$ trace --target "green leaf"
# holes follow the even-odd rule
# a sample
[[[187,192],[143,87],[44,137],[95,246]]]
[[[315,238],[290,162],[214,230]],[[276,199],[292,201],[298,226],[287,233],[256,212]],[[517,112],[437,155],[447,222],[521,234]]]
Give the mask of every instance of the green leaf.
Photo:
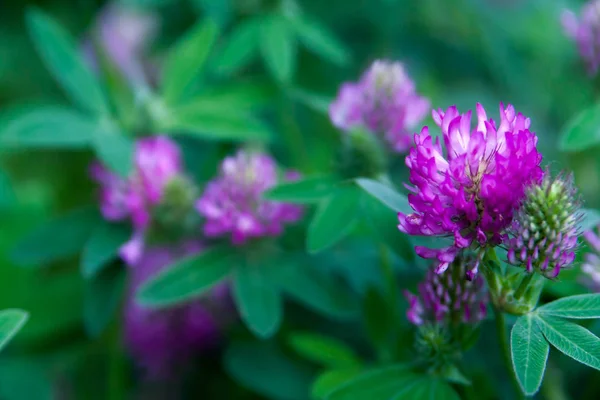
[[[260,18],[251,18],[235,26],[227,41],[215,61],[215,71],[220,74],[225,75],[233,74],[250,63],[258,53],[260,33],[261,29],[261,22]]]
[[[585,294],[566,297],[556,300],[541,307],[537,310],[540,314],[558,317],[577,319],[589,319],[600,318],[600,294]]]
[[[460,370],[455,364],[446,364],[440,372],[440,377],[446,381],[452,383],[468,386],[472,385],[472,383]]]
[[[90,145],[97,125],[93,120],[72,109],[58,106],[44,106],[20,114],[8,122],[0,132],[0,144],[5,147],[25,148],[30,147],[53,148],[82,148]]]
[[[123,177],[127,177],[132,169],[133,164],[134,146],[134,141],[125,136],[123,132],[117,127],[111,123],[107,123],[100,126],[97,130],[93,140],[96,153],[100,160],[113,171]]]
[[[358,219],[361,193],[354,185],[340,188],[332,195],[320,203],[316,213],[311,222],[308,229],[307,248],[310,253],[316,253],[330,247],[346,236],[354,227]]]
[[[600,103],[584,110],[568,122],[562,131],[559,143],[559,148],[564,151],[574,152],[575,151],[581,151],[596,145],[600,142]]]
[[[596,369],[600,369],[600,339],[584,328],[578,325],[562,319],[546,316],[540,316],[535,318],[537,323],[547,340],[555,347],[566,355],[581,363]]]
[[[600,214],[597,210],[591,209],[583,209],[584,216],[581,223],[580,229],[584,232],[595,228],[600,222]]]
[[[344,384],[353,379],[361,373],[361,370],[358,366],[353,368],[328,370],[319,375],[312,385],[311,394],[313,399],[320,400],[324,399],[335,390]]]
[[[511,351],[513,367],[517,376],[522,389],[526,395],[531,396],[537,393],[541,384],[545,370],[549,352],[549,345],[532,315],[525,315],[517,319],[517,320],[511,331]]]
[[[268,343],[256,343],[235,343],[228,348],[224,356],[224,365],[226,370],[239,384],[256,392],[270,399],[285,400],[307,400],[309,393],[309,389],[312,376],[309,370],[287,358],[280,350]]]
[[[115,315],[124,292],[125,282],[125,270],[122,268],[112,268],[107,270],[102,271],[91,279],[87,281],[84,294],[83,314],[84,318],[84,326],[87,333],[90,337],[95,338],[99,337]]]
[[[67,32],[51,18],[36,9],[28,9],[26,16],[27,28],[37,50],[46,66],[61,85],[74,102],[91,112],[99,114],[107,114],[109,109],[106,97],[94,75],[84,63],[73,40]]]
[[[19,241],[12,251],[11,258],[17,264],[24,266],[37,266],[78,254],[85,245],[92,232],[102,219],[95,207],[83,207],[49,221],[36,229]]]
[[[320,201],[333,193],[336,189],[338,181],[334,178],[325,176],[326,177],[310,177],[297,181],[283,183],[270,189],[263,194],[263,197],[269,200],[303,204],[315,203]]]
[[[15,193],[10,178],[4,170],[0,169],[0,210],[4,209],[9,208],[15,204]]]
[[[233,83],[206,88],[200,95],[193,97],[187,105],[191,107],[208,109],[210,107],[217,108],[222,111],[234,109],[240,111],[251,111],[269,106],[275,98],[276,94],[275,87],[268,82],[264,82],[252,80],[246,81],[236,81]]]
[[[235,253],[228,247],[215,247],[200,254],[191,256],[176,262],[172,266],[165,268],[164,272],[160,273],[142,286],[137,293],[137,299],[141,304],[155,308],[171,306],[182,303],[201,295],[205,292],[224,279],[230,274],[232,266],[236,263]]]
[[[385,297],[378,289],[372,286],[367,289],[364,299],[363,308],[364,324],[368,337],[373,345],[378,351],[381,354],[389,353],[389,348],[390,340],[394,331],[394,325],[397,319],[393,314],[392,310]]]
[[[216,23],[209,19],[205,19],[197,24],[179,40],[169,54],[165,64],[162,80],[162,94],[167,103],[174,104],[181,99],[189,85],[193,82],[195,77],[200,73],[211,50],[218,36],[218,27]]]
[[[194,5],[198,10],[203,12],[212,18],[216,21],[218,21],[221,26],[225,25],[231,18],[232,11],[234,6],[232,0],[192,0],[192,5]]]
[[[460,398],[451,386],[442,380],[431,377],[423,377],[417,381],[402,388],[392,397],[392,400],[408,399],[413,400],[435,400],[439,399],[450,400],[460,400]]]
[[[16,309],[8,309],[0,311],[0,350],[4,348],[6,345],[12,338],[21,328],[24,325],[28,318],[28,313],[22,310]]]
[[[325,59],[337,65],[344,66],[348,64],[350,60],[350,56],[348,51],[343,44],[328,31],[326,27],[320,24],[316,21],[303,18],[292,18],[290,21],[299,39],[305,46],[316,54],[321,56]]]
[[[94,277],[105,266],[113,259],[117,256],[119,248],[128,240],[131,235],[131,229],[123,225],[102,221],[94,230],[83,250],[81,262],[81,272],[84,277],[88,279]]]
[[[382,202],[371,196],[363,196],[362,200],[363,206],[363,212],[375,238],[384,243],[401,258],[406,261],[411,262],[415,260],[414,252],[414,248],[407,235],[399,231],[398,226],[398,218],[397,213],[385,206]]]
[[[328,115],[330,105],[334,99],[318,94],[312,93],[303,89],[297,88],[293,88],[289,93],[292,98],[308,107],[317,112],[326,115]]]
[[[225,110],[220,108],[208,107],[204,104],[195,104],[191,103],[187,105],[172,110],[167,119],[161,122],[161,130],[170,133],[178,133],[185,134],[209,140],[259,141],[261,142],[268,141],[272,138],[272,134],[269,128],[259,120],[247,114],[231,108]]]
[[[283,268],[280,274],[278,282],[280,287],[291,297],[309,307],[317,312],[339,320],[346,320],[356,315],[357,311],[357,306],[350,292],[339,282],[312,267],[308,265],[303,265],[292,268]]]
[[[326,397],[327,400],[388,400],[395,399],[396,394],[411,387],[419,382],[420,376],[410,371],[409,367],[405,365],[394,365],[365,372],[354,379],[339,387]],[[399,399],[403,399],[403,397],[397,397]]]
[[[278,330],[282,320],[282,303],[280,295],[276,288],[265,275],[265,271],[260,269],[260,266],[248,265],[238,265],[233,274],[233,296],[242,319],[248,328],[254,333],[261,338],[267,338],[273,336]]]
[[[275,14],[266,17],[261,21],[260,42],[260,48],[267,67],[275,78],[281,82],[286,83],[290,81],[294,72],[296,61],[296,40],[287,20],[283,15]]]
[[[372,196],[379,200],[389,208],[396,212],[401,212],[405,214],[411,214],[412,210],[408,202],[407,197],[397,192],[392,188],[380,182],[371,179],[363,178],[357,178],[356,181],[359,186]]]
[[[289,345],[302,357],[326,367],[336,368],[355,367],[360,366],[360,361],[352,349],[337,339],[313,333],[303,333],[297,332],[291,334],[288,338]]]

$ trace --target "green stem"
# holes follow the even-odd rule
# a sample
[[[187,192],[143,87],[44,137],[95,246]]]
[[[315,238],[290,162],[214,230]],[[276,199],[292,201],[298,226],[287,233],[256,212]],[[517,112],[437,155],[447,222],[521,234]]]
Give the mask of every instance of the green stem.
[[[307,163],[308,163],[307,151],[304,137],[294,117],[293,109],[293,105],[286,93],[282,92],[280,98],[280,121],[286,145],[286,147],[290,154],[295,166],[308,167]]]
[[[503,361],[510,376],[510,379],[516,394],[517,399],[525,399],[516,375],[513,368],[506,327],[504,314],[494,306],[493,307],[495,316],[496,330],[502,354]]]
[[[532,280],[535,274],[531,273],[524,276],[520,284],[514,294],[514,298],[517,300],[521,299],[525,293],[526,290]]]

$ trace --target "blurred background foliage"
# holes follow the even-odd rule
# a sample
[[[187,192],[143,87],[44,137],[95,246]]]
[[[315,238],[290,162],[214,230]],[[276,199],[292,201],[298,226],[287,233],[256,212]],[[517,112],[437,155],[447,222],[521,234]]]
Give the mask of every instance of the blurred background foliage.
[[[219,23],[222,34],[219,45],[245,23],[272,10],[300,7],[303,13],[320,23],[342,42],[347,53],[334,51],[322,58],[308,47],[296,46],[297,65],[286,73],[257,59],[225,80],[216,73],[210,77],[216,82],[240,82],[249,77],[260,84],[260,97],[266,117],[274,123],[276,139],[274,150],[280,162],[309,174],[329,170],[336,147],[338,134],[322,110],[344,80],[354,80],[377,57],[404,61],[420,92],[431,99],[433,107],[445,108],[455,103],[462,111],[481,101],[490,111],[501,101],[511,104],[533,120],[532,127],[539,137],[541,150],[553,169],[572,168],[588,208],[600,208],[600,162],[595,149],[565,154],[557,151],[560,132],[577,112],[592,105],[600,92],[600,85],[587,77],[572,42],[564,36],[560,24],[560,12],[565,8],[578,9],[580,1],[554,0],[303,0],[298,2],[269,0],[128,0],[123,2],[155,12],[160,17],[160,33],[151,46],[151,55],[160,60],[167,48],[198,20],[209,15]],[[30,321],[0,358],[0,399],[84,398],[89,399],[119,398],[119,388],[131,384],[120,382],[126,361],[122,350],[115,345],[119,325],[117,317],[99,338],[90,338],[83,325],[85,284],[80,275],[77,256],[57,262],[44,269],[16,267],[10,255],[16,241],[42,221],[70,209],[93,202],[95,190],[86,172],[92,151],[12,149],[2,146],[0,185],[0,309],[16,307],[30,311]],[[35,5],[57,20],[79,39],[86,36],[105,2],[98,0],[62,0],[32,1],[4,1],[0,7],[0,127],[8,122],[17,108],[34,104],[68,104],[67,98],[42,63],[25,28],[25,9]],[[268,352],[255,348],[242,348],[225,359],[225,368],[244,386],[258,386],[270,398],[303,399],[295,385],[306,385],[317,370],[314,365],[278,358],[269,365]],[[204,357],[187,383],[191,399],[262,398],[236,385],[222,371],[218,357]],[[509,396],[492,383],[503,374],[489,327],[484,326],[478,353],[469,365],[478,385],[464,392],[467,399],[505,399]],[[599,374],[554,354],[548,372],[550,385],[565,382],[579,398],[600,396]],[[201,182],[214,174],[216,161],[233,147],[229,144],[193,143],[186,147],[186,164]],[[340,326],[305,312],[292,321],[292,330],[317,326],[364,349],[365,343],[351,335],[357,324]],[[353,253],[345,256],[343,247],[330,257],[337,257],[337,268],[354,268],[352,277],[363,290],[367,282],[377,279]],[[265,381],[248,385],[244,370],[263,369]],[[365,259],[372,260],[370,247],[357,240],[344,248],[358,249]],[[157,387],[139,388],[136,398],[161,398]],[[254,352],[257,364],[241,365],[234,357],[242,352]],[[574,293],[581,291],[576,282],[567,283],[553,290]],[[557,391],[543,387],[547,399],[566,399]],[[560,376],[551,366],[559,363],[570,366]],[[270,372],[282,374],[281,382],[269,382]],[[292,74],[282,82],[270,72]],[[406,272],[403,280],[415,282],[415,273]],[[305,377],[286,381],[285,370],[293,376]],[[491,368],[497,376],[485,372]]]

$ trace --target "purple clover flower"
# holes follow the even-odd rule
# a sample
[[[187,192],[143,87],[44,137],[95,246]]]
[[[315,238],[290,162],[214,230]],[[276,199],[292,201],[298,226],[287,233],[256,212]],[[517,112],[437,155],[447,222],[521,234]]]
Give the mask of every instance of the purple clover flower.
[[[364,127],[383,138],[396,152],[404,153],[411,147],[411,130],[423,120],[430,108],[430,101],[416,93],[415,85],[406,72],[403,64],[397,62],[381,61],[375,61],[357,83],[346,83],[342,85],[336,99],[331,105],[329,111],[330,119],[335,126],[345,131],[358,127]]]
[[[564,32],[572,39],[576,42],[581,57],[587,66],[588,73],[593,76],[597,73],[600,66],[600,0],[593,0],[585,4],[582,9],[579,19],[575,13],[569,10],[563,11],[561,18]]]
[[[91,177],[101,185],[100,202],[100,208],[104,218],[110,221],[120,221],[130,219],[134,228],[134,233],[131,239],[120,248],[120,256],[129,264],[135,263],[141,256],[143,252],[145,234],[152,221],[152,208],[159,204],[165,187],[170,180],[180,175],[182,169],[180,151],[176,144],[163,135],[139,139],[136,143],[133,172],[126,179],[115,174],[98,162],[93,163],[90,168]]]
[[[581,268],[587,278],[583,283],[591,289],[600,292],[600,236],[598,232],[600,232],[600,225],[593,230],[590,230],[583,233],[583,236],[592,251],[585,254],[583,264]]]
[[[197,209],[201,215],[205,217],[204,234],[209,237],[217,237],[230,234],[232,242],[237,245],[245,243],[248,239],[266,236],[276,236],[282,233],[284,224],[298,221],[302,215],[302,207],[291,204],[269,201],[262,198],[263,192],[277,184],[280,179],[276,163],[270,156],[262,153],[249,152],[242,150],[235,155],[227,157],[221,163],[219,176],[207,184],[203,194],[196,204]],[[300,176],[294,172],[288,172],[285,176],[285,180],[295,180]]]
[[[162,378],[167,376],[184,363],[193,355],[212,348],[218,344],[222,332],[229,319],[233,318],[234,314],[227,286],[221,285],[201,299],[177,308],[162,310],[151,310],[143,307],[135,302],[135,291],[144,283],[178,258],[201,252],[201,245],[196,242],[187,242],[175,246],[146,249],[141,256],[129,270],[129,291],[124,311],[124,339],[129,352],[150,378]]]
[[[528,187],[522,204],[515,216],[509,233],[512,237],[508,242],[508,260],[512,265],[523,265],[528,273],[539,272],[548,278],[556,278],[561,270],[570,267],[575,259],[575,251],[578,244],[579,231],[578,226],[582,216],[579,211],[580,207],[572,175],[553,178],[547,171],[541,183]]]
[[[410,170],[410,181],[413,186],[407,186],[413,193],[409,195],[409,203],[415,212],[408,215],[399,212],[399,229],[403,232],[412,235],[453,237],[453,244],[445,248],[434,249],[418,246],[414,249],[420,257],[438,260],[435,272],[443,273],[460,251],[473,245],[484,246],[494,246],[502,243],[504,230],[510,226],[515,212],[524,196],[526,186],[541,181],[543,172],[540,166],[542,156],[537,150],[537,136],[529,130],[530,120],[519,113],[510,105],[506,109],[500,104],[500,124],[488,118],[483,107],[477,103],[477,127],[471,131],[471,111],[461,115],[454,106],[445,111],[433,111],[433,118],[443,133],[443,146],[438,138],[434,141],[427,126],[414,136],[415,144],[406,158],[406,164]],[[471,279],[477,272],[479,263],[475,262],[467,276]]]
[[[407,313],[407,319],[413,324],[418,326],[428,323],[444,324],[451,323],[467,323],[474,324],[484,319],[487,313],[487,304],[488,298],[483,277],[477,276],[471,281],[464,279],[467,267],[465,262],[458,260],[453,267],[452,273],[442,274],[437,274],[434,269],[429,269],[424,281],[418,285],[418,295],[405,291],[405,296],[410,304]]]

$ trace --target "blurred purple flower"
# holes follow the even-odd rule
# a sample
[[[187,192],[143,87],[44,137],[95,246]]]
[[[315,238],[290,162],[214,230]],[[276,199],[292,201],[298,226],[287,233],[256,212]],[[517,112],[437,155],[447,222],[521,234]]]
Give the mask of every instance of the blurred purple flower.
[[[405,296],[410,304],[407,313],[407,318],[413,325],[421,325],[425,323],[476,323],[484,319],[487,313],[487,306],[488,298],[483,277],[479,276],[470,281],[463,279],[469,267],[467,263],[457,259],[451,272],[441,275],[437,274],[434,269],[429,269],[424,281],[418,285],[418,295],[405,291]]]
[[[302,215],[302,207],[291,204],[269,201],[262,198],[262,193],[276,184],[280,181],[278,169],[274,160],[267,154],[239,150],[235,156],[226,157],[220,167],[220,175],[207,184],[203,194],[196,204],[197,210],[206,220],[204,227],[205,236],[216,237],[231,233],[231,239],[234,244],[239,245],[245,243],[248,239],[266,236],[276,236],[282,233],[284,224],[298,221]],[[289,172],[285,175],[284,180],[295,180],[300,176],[294,172]]]
[[[121,257],[129,264],[135,263],[143,251],[145,233],[152,220],[152,207],[158,205],[166,185],[171,179],[178,177],[182,169],[180,152],[176,144],[166,137],[162,136],[155,136],[141,139],[136,142],[133,172],[126,179],[115,174],[98,162],[93,163],[90,168],[91,177],[101,185],[100,206],[103,217],[110,221],[116,221],[131,219],[134,229],[134,233],[130,241],[123,245],[120,251]]]
[[[512,265],[524,266],[528,273],[539,272],[548,278],[556,278],[561,270],[570,267],[575,259],[575,251],[578,244],[579,231],[578,225],[581,218],[580,207],[572,175],[553,177],[547,171],[541,183],[528,187],[521,206],[515,215],[513,223],[509,232],[512,237],[508,242],[508,260]]]
[[[436,268],[437,273],[444,272],[460,251],[473,245],[492,246],[502,243],[504,230],[512,223],[513,215],[523,198],[526,186],[541,181],[543,172],[540,166],[542,156],[537,150],[537,136],[529,130],[530,120],[519,113],[510,105],[506,109],[500,104],[500,124],[488,118],[483,107],[477,103],[477,128],[471,131],[471,110],[461,116],[456,107],[450,107],[445,113],[441,109],[433,112],[433,118],[442,131],[444,147],[438,138],[434,141],[430,135],[428,127],[424,127],[420,134],[415,134],[415,145],[406,158],[406,164],[410,170],[410,182],[415,186],[407,186],[413,193],[409,195],[409,202],[415,213],[407,215],[399,212],[399,228],[402,232],[413,235],[453,237],[453,245],[440,249],[432,249],[419,246],[414,249],[422,258],[437,259],[439,263]],[[469,279],[477,273],[478,263],[474,263],[468,274]]]
[[[226,285],[219,285],[201,299],[179,307],[163,310],[151,310],[143,307],[135,302],[135,292],[142,284],[179,258],[201,252],[201,245],[196,242],[188,242],[174,246],[146,249],[143,254],[128,271],[130,275],[128,296],[124,312],[124,339],[130,354],[151,378],[166,377],[194,355],[212,348],[218,344],[222,332],[227,323],[235,316]]]
[[[600,66],[600,0],[593,0],[585,4],[582,8],[580,17],[578,18],[575,13],[570,10],[564,10],[561,16],[561,20],[565,34],[576,42],[581,57],[587,65],[588,73],[593,76],[597,73]]]
[[[600,237],[598,233],[600,230],[600,225],[594,229],[583,233],[584,238],[592,251],[585,254],[584,257],[584,261],[582,267],[582,271],[586,274],[586,278],[583,283],[591,289],[600,292]]]
[[[332,123],[340,129],[347,130],[362,126],[379,135],[397,152],[403,153],[409,149],[411,144],[411,130],[424,119],[430,108],[429,100],[417,94],[414,83],[407,74],[403,65],[397,62],[381,61],[375,61],[357,83],[346,83],[342,85],[336,99],[330,106],[329,112]]]
[[[145,48],[157,36],[159,25],[159,18],[154,14],[113,2],[105,7],[100,13],[91,33],[92,39],[87,39],[84,43],[84,53],[93,68],[97,68],[98,63],[96,54],[92,40],[97,40],[97,43],[110,59],[131,82],[140,83],[145,81],[143,64],[142,59]]]

